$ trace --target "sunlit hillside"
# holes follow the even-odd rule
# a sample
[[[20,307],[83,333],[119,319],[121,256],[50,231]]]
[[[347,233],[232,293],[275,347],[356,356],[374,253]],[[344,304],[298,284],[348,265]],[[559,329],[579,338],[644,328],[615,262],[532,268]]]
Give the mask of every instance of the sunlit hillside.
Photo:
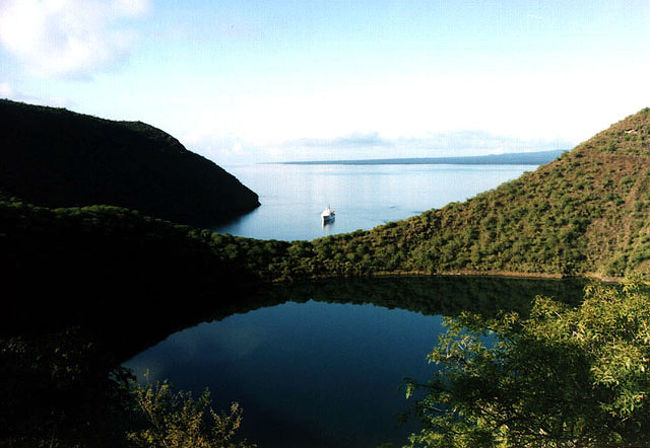
[[[367,231],[316,240],[312,244],[298,243],[290,248],[289,253],[299,252],[304,259],[297,262],[304,272],[317,275],[410,272],[506,273],[556,275],[594,275],[602,277],[615,277],[646,268],[650,258],[650,225],[648,219],[650,196],[650,109],[646,108],[613,125],[551,163],[462,203],[452,203],[440,209],[432,210],[406,220],[392,223]]]

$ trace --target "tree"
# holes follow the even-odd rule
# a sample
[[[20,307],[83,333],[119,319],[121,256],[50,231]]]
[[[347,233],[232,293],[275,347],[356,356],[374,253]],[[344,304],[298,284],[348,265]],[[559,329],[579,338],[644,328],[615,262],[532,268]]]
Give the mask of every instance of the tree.
[[[175,391],[167,381],[151,384],[134,386],[133,394],[137,403],[136,410],[145,421],[143,429],[129,432],[126,437],[137,446],[143,448],[255,448],[255,444],[248,444],[245,440],[237,442],[233,439],[242,422],[242,410],[236,402],[232,404],[229,412],[216,413],[211,407],[210,393],[207,389],[196,401],[188,391]]]
[[[506,448],[511,447],[554,448],[649,446],[650,408],[647,401],[650,389],[650,288],[642,279],[636,278],[622,286],[590,285],[585,290],[585,300],[578,308],[571,308],[549,298],[537,297],[530,316],[525,318],[516,313],[507,313],[490,320],[467,312],[454,320],[447,320],[448,330],[428,358],[439,367],[428,384],[419,384],[411,380],[406,381],[407,397],[417,390],[425,394],[415,405],[415,412],[422,421],[423,430],[410,436],[408,447],[455,448]]]

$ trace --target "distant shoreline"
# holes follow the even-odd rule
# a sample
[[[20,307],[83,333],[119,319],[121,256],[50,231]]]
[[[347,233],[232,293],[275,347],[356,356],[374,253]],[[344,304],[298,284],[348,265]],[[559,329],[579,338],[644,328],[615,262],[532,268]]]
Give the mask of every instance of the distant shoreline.
[[[296,165],[397,165],[420,164],[451,164],[474,165],[540,165],[548,163],[556,159],[569,150],[551,150],[549,151],[544,151],[517,153],[494,154],[479,156],[446,157],[424,158],[396,158],[374,159],[338,160],[272,162],[269,164]]]

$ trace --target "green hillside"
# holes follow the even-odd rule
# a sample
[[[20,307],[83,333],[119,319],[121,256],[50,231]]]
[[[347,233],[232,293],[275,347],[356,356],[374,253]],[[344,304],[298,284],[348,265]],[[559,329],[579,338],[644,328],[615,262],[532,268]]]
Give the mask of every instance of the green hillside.
[[[110,446],[108,434],[118,434],[122,418],[132,418],[113,399],[115,383],[106,383],[108,367],[115,365],[110,353],[131,354],[180,328],[239,309],[250,309],[267,302],[254,295],[268,281],[316,277],[357,276],[391,273],[453,273],[621,277],[650,267],[650,108],[610,127],[551,163],[471,199],[373,229],[308,241],[282,242],[235,237],[151,217],[136,210],[103,205],[57,208],[36,206],[0,193],[0,282],[4,287],[0,306],[0,342],[4,342],[1,399],[12,412],[0,413],[0,439],[18,440],[25,435],[38,439],[43,421],[57,421],[75,437],[96,438]],[[410,437],[414,447],[431,439],[442,442],[423,446],[467,446],[463,439],[448,439],[463,430],[484,434],[493,433],[504,446],[523,446],[525,441],[571,440],[567,446],[603,446],[615,436],[634,447],[647,433],[647,327],[648,291],[626,285],[620,291],[598,289],[577,312],[543,298],[537,301],[530,319],[510,313],[492,323],[498,337],[505,335],[506,345],[497,345],[484,364],[475,363],[476,344],[467,345],[465,371],[443,362],[438,375],[451,387],[416,404],[426,412],[440,412],[439,400],[463,407],[463,419],[441,417],[424,421],[423,431]],[[379,303],[425,309],[436,305],[436,297],[415,294],[411,303],[379,282]],[[494,418],[510,421],[510,414],[526,409],[520,425],[507,425],[483,418],[483,406],[503,411]],[[496,300],[514,301],[507,291],[495,291],[467,304],[470,310]],[[302,285],[314,291],[300,297],[334,297],[327,287],[334,281]],[[75,338],[75,330],[90,354],[51,337],[63,331]],[[550,436],[530,431],[540,420],[552,422]],[[78,426],[91,415],[98,415],[105,427]],[[448,361],[464,359],[435,350],[429,359]],[[445,288],[444,281],[420,286],[430,293]],[[545,294],[536,284],[521,284],[514,288]],[[484,335],[472,312],[465,317]],[[111,335],[111,345],[101,345],[101,335]],[[90,395],[107,406],[91,406]],[[403,283],[393,286],[405,291],[414,285]],[[81,373],[69,382],[69,368]],[[484,381],[468,388],[465,379]],[[277,297],[292,298],[280,288]],[[92,374],[94,362],[104,369]],[[486,291],[486,286],[473,282],[473,287]],[[24,396],[37,397],[32,405]],[[13,337],[29,330],[28,337]]]
[[[0,282],[3,294],[0,303],[0,445],[25,446],[124,446],[124,434],[147,430],[133,399],[139,392],[123,370],[111,370],[121,360],[160,340],[170,333],[208,319],[291,298],[344,299],[332,280],[281,285],[269,296],[262,294],[264,281],[333,276],[361,276],[385,273],[454,273],[621,276],[650,267],[650,108],[609,128],[548,165],[469,200],[373,229],[308,241],[265,241],[231,236],[155,218],[135,210],[104,205],[58,208],[36,206],[0,193]],[[405,390],[427,393],[414,403],[422,429],[409,438],[410,446],[468,447],[467,440],[497,441],[500,446],[643,446],[648,430],[648,361],[648,286],[633,282],[619,289],[591,286],[583,304],[575,308],[538,297],[531,312],[479,316],[482,304],[522,304],[517,294],[548,294],[568,300],[562,281],[548,290],[529,280],[512,281],[512,288],[489,289],[489,283],[465,281],[452,283],[442,276],[420,282],[389,283],[376,279],[360,291],[373,297],[372,303],[454,315],[459,319],[428,358],[437,362],[430,388],[407,381]],[[461,301],[462,312],[439,294],[449,287]],[[490,349],[481,345],[487,327],[501,340]],[[479,289],[482,294],[464,294],[464,290]],[[350,302],[365,300],[356,294]],[[183,438],[184,429],[173,432]]]
[[[332,236],[311,241],[266,241],[222,235],[187,227],[179,234],[179,244],[189,234],[192,239],[191,247],[201,247],[202,266],[211,266],[218,271],[225,266],[237,267],[245,278],[267,281],[319,277],[413,273],[504,274],[522,276],[594,276],[603,278],[622,277],[634,271],[646,271],[650,264],[650,224],[648,208],[650,201],[650,109],[645,109],[607,129],[554,161],[516,179],[461,203],[454,203],[405,220],[391,223],[370,230]],[[71,230],[90,220],[98,230],[103,224],[108,229],[106,235],[115,235],[109,231],[127,217],[131,221],[135,215],[110,209],[97,217],[91,209],[50,210],[19,203],[25,216],[34,214],[37,209],[43,221],[36,224],[29,217],[21,221],[20,233],[24,245],[30,238],[39,239],[40,248],[53,243],[42,236],[42,229],[49,227],[48,221],[64,221]],[[166,235],[172,224],[157,221],[153,229],[137,226],[130,230],[130,240],[136,242],[156,232]],[[13,235],[4,221],[0,227],[0,241],[13,243]],[[0,212],[15,213],[16,200],[0,201]],[[16,242],[15,251],[26,267],[33,264],[28,253],[22,254]],[[82,214],[85,219],[75,221],[70,215]],[[95,257],[102,257],[101,252],[95,252]]]
[[[592,275],[602,277],[619,277],[633,271],[645,271],[650,264],[650,225],[648,206],[650,202],[650,109],[646,108],[610,127],[556,160],[501,186],[461,203],[453,203],[408,219],[364,231],[293,244],[288,251],[287,268],[279,275],[329,275],[348,274],[357,275],[408,272],[431,273],[478,273],[569,276],[574,275]]]
[[[234,177],[212,162],[186,149],[179,141],[162,131],[144,123],[106,120],[61,109],[31,105],[0,99],[0,190],[35,204],[50,207],[65,207],[104,204],[136,209],[146,214],[182,223],[205,226],[221,222],[228,218],[250,211],[259,205],[258,196],[243,185]]]

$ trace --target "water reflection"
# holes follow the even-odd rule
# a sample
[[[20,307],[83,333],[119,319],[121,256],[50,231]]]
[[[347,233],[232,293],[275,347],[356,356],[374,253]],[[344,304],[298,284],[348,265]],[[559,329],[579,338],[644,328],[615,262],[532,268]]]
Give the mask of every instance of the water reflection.
[[[360,305],[309,301],[302,303],[290,302],[231,316],[218,322],[206,323],[173,335],[160,344],[125,364],[139,374],[149,369],[158,378],[169,378],[181,388],[198,391],[208,386],[216,402],[225,404],[237,400],[245,410],[246,425],[242,430],[250,440],[257,440],[264,447],[300,447],[304,446],[373,447],[387,439],[397,442],[405,438],[411,428],[397,428],[398,415],[407,405],[398,386],[405,375],[423,377],[427,374],[427,365],[423,354],[430,350],[440,329],[440,316],[427,316],[402,310],[391,310],[370,304]],[[300,435],[294,433],[294,428],[301,428]]]
[[[324,222],[323,220],[322,224],[323,236],[328,236],[336,233],[335,224],[335,220],[330,220],[332,221]]]
[[[516,310],[525,315],[533,297],[538,293],[575,300],[580,294],[580,284],[570,282],[480,278],[429,277],[332,280],[275,286],[245,306],[227,310],[220,321],[202,324],[170,336],[167,340],[132,359],[126,365],[139,373],[152,369],[156,377],[170,378],[180,387],[199,391],[208,385],[219,403],[238,400],[246,412],[245,435],[266,447],[300,447],[304,446],[373,447],[385,442],[400,444],[416,428],[413,423],[398,427],[399,414],[407,410],[408,405],[399,386],[405,376],[424,379],[431,373],[425,356],[433,347],[442,328],[442,314],[451,315],[468,310],[492,316],[503,310]]]
[[[130,364],[139,372],[145,369],[176,382],[178,386],[199,391],[209,385],[213,390],[216,408],[226,408],[231,400],[240,401],[245,411],[244,431],[262,447],[285,446],[374,446],[385,441],[401,442],[410,428],[396,428],[396,417],[406,404],[398,387],[404,376],[427,375],[428,367],[423,356],[434,346],[442,315],[455,315],[466,309],[489,316],[511,308],[525,314],[534,295],[543,294],[575,302],[581,297],[582,282],[447,277],[390,278],[331,280],[272,286],[256,292],[229,293],[214,291],[195,297],[158,297],[149,302],[133,296],[134,307],[128,311],[105,308],[103,314],[69,316],[69,310],[47,309],[47,319],[31,308],[34,327],[28,328],[26,315],[17,320],[25,324],[19,333],[15,325],[2,328],[0,395],[0,438],[11,432],[52,425],[47,416],[76,415],[71,409],[86,409],[99,388],[114,398],[114,383],[96,380],[107,377],[109,369],[167,337],[166,342],[146,350]],[[93,356],[74,356],[75,369],[81,369],[90,382],[78,377],[51,376],[47,365],[35,373],[33,360],[57,346],[75,346],[67,351],[84,354],[90,340]],[[69,391],[52,400],[37,391]],[[76,326],[74,339],[58,322]],[[25,349],[15,349],[21,340],[29,341]],[[76,432],[74,421],[65,427]],[[27,423],[18,417],[32,415]],[[184,306],[161,306],[173,302]],[[87,420],[77,422],[84,428]]]

